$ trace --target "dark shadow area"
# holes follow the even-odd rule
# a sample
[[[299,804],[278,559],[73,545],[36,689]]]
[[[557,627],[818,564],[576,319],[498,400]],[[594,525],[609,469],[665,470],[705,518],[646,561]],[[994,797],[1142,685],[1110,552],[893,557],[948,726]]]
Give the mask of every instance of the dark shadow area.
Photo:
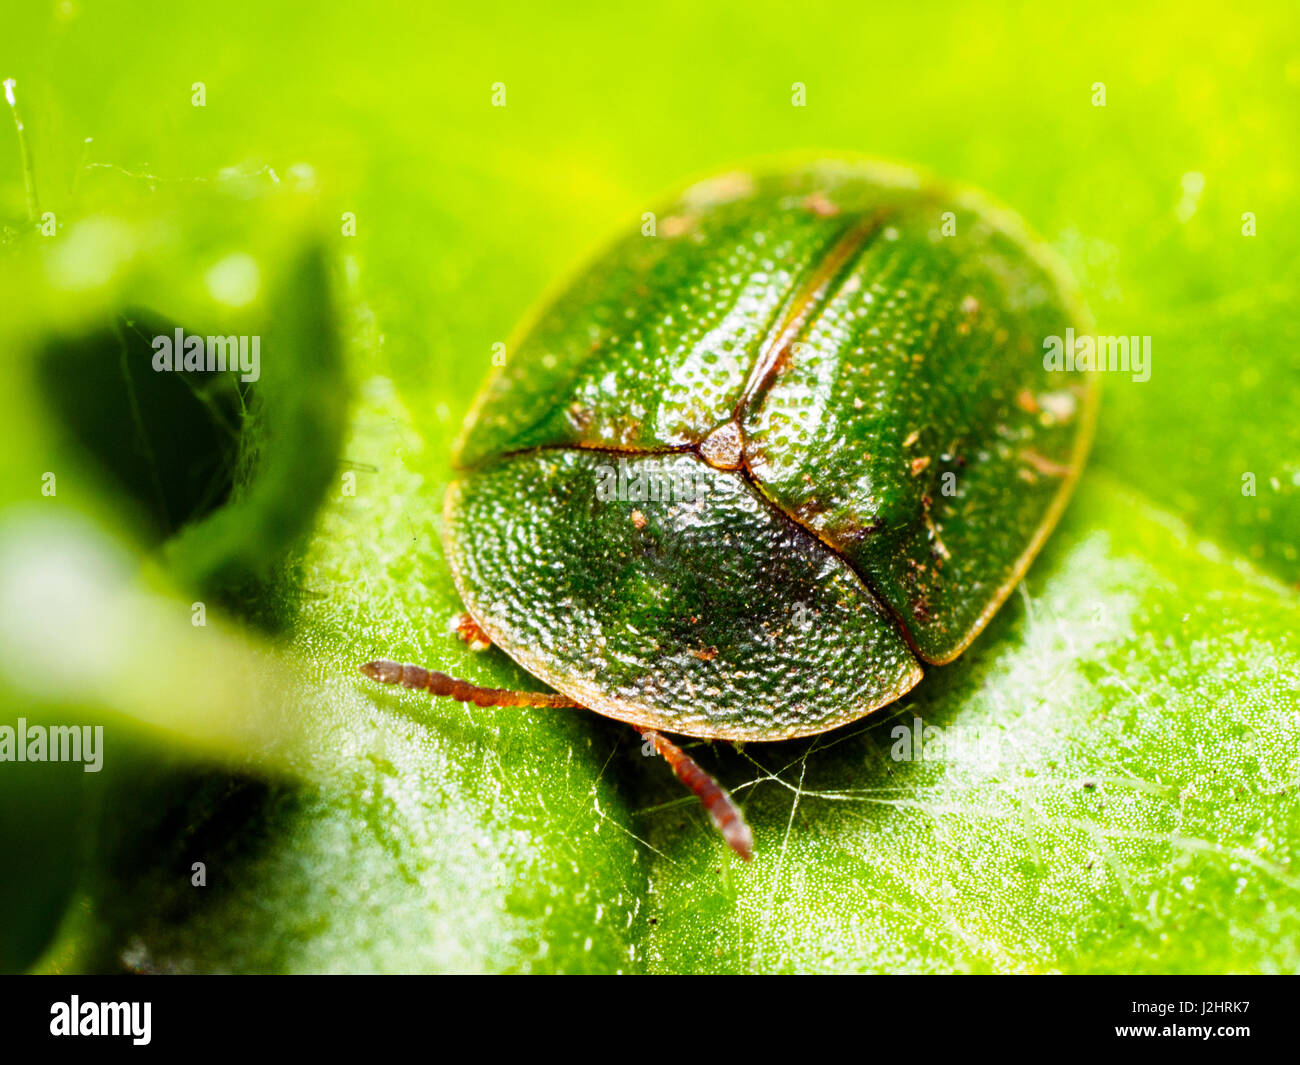
[[[99,330],[48,345],[38,363],[38,381],[45,400],[72,442],[139,516],[150,542],[158,544],[222,506],[230,497],[240,459],[244,412],[248,409],[254,386],[230,371],[154,370],[154,337],[174,338],[178,325],[148,311],[128,311]]]
[[[121,773],[103,796],[96,817],[96,842],[87,889],[95,910],[97,933],[85,967],[96,972],[154,972],[175,965],[164,930],[205,924],[205,915],[222,913],[241,889],[240,874],[248,871],[280,836],[283,823],[298,806],[298,786],[288,781],[268,780],[215,767],[188,766],[175,759],[159,761],[142,748],[131,753],[137,763],[129,773]],[[152,950],[161,939],[165,955],[156,962]]]

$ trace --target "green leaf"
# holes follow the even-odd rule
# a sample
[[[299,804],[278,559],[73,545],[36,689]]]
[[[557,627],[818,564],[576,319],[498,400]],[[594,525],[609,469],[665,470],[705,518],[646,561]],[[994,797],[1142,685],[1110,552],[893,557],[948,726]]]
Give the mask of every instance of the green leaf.
[[[14,131],[0,123],[0,347],[10,358],[0,465],[0,722],[103,723],[104,771],[0,763],[0,861],[7,875],[0,967],[40,969],[634,971],[1295,971],[1300,968],[1300,748],[1298,347],[1296,71],[1285,4],[1268,4],[1224,21],[1218,10],[953,8],[939,32],[929,12],[817,8],[793,23],[781,4],[748,5],[744,19],[677,3],[656,17],[671,43],[620,10],[520,15],[504,35],[494,11],[446,24],[436,12],[377,9],[357,35],[352,12],[297,14],[237,2],[217,19],[169,10],[13,12],[14,67],[42,202],[60,226],[51,238],[30,229]],[[1153,337],[1151,380],[1106,375],[1094,457],[1064,521],[1014,597],[964,655],[875,718],[803,742],[690,747],[742,802],[756,834],[754,863],[733,860],[696,806],[626,728],[581,711],[488,711],[371,686],[355,666],[381,653],[502,687],[533,683],[499,651],[471,652],[445,626],[459,610],[438,537],[450,443],[493,354],[540,294],[679,183],[767,152],[868,149],[983,188],[1017,209],[1072,265],[1102,333]],[[196,444],[229,489],[196,491],[164,521],[129,457],[97,454],[69,430],[109,405],[71,403],[88,378],[39,370],[140,309],[208,332],[287,331],[298,354],[259,381],[266,417],[232,451]],[[240,328],[205,280],[231,254],[257,262],[263,283]],[[208,627],[191,625],[191,605],[214,590]],[[177,411],[163,395],[147,406],[158,427]],[[791,107],[791,82],[807,83],[807,107]],[[492,82],[506,82],[508,106],[491,108]],[[358,396],[343,438],[348,380]]]

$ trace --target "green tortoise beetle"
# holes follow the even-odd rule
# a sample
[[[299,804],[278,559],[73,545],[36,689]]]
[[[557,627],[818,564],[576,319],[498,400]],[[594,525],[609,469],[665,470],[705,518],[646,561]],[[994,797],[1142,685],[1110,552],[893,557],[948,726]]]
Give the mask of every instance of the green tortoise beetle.
[[[946,664],[962,653],[1014,588],[1063,510],[1086,455],[1097,400],[1090,375],[1051,369],[1042,354],[1049,339],[1090,327],[1060,267],[1008,214],[971,193],[947,190],[898,167],[833,158],[765,171],[728,174],[699,183],[588,266],[532,322],[475,402],[453,458],[458,473],[445,498],[443,541],[472,637],[491,641],[559,695],[486,689],[415,666],[377,660],[362,667],[369,677],[483,705],[583,707],[632,724],[701,800],[732,849],[749,858],[750,830],[727,792],[664,734],[739,741],[778,740],[824,732],[895,701],[922,680],[922,667]]]

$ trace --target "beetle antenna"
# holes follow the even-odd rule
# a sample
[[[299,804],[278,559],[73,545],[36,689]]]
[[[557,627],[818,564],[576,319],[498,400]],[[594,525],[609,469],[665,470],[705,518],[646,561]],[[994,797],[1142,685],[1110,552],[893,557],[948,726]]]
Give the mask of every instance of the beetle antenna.
[[[375,660],[362,665],[360,670],[370,679],[386,684],[398,684],[414,690],[426,690],[436,696],[448,697],[461,702],[470,702],[481,707],[528,707],[577,708],[581,705],[564,695],[484,687],[412,664],[403,664],[388,660]]]
[[[752,833],[739,807],[720,783],[680,748],[655,730],[642,731],[643,738],[653,745],[656,752],[666,760],[678,778],[701,802],[726,842],[745,861],[751,860],[753,844]]]

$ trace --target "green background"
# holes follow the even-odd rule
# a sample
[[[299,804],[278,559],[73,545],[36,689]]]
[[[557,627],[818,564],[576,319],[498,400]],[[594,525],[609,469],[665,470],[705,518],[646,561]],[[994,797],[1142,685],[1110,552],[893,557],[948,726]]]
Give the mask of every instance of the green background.
[[[48,236],[29,224],[14,125],[0,122],[0,400],[0,719],[105,724],[105,769],[0,763],[0,964],[4,969],[651,971],[1288,971],[1300,970],[1300,720],[1297,715],[1300,494],[1299,17],[1287,2],[1229,11],[1206,5],[820,5],[513,6],[220,4],[206,14],[163,3],[98,4],[10,4],[0,50],[0,77],[16,77]],[[1071,265],[1102,333],[1152,336],[1151,381],[1108,375],[1093,459],[1063,523],[1021,588],[968,653],[876,719],[803,742],[691,749],[742,801],[756,833],[756,861],[740,865],[628,729],[583,713],[478,710],[369,686],[354,666],[381,653],[495,684],[529,683],[498,651],[474,654],[445,630],[457,607],[437,537],[449,445],[493,352],[542,294],[685,180],[789,150],[865,151],[977,186],[1016,209]],[[275,339],[253,392],[186,381],[171,393],[132,369],[151,321]],[[891,729],[915,719],[987,741],[939,760],[893,761]],[[235,308],[219,279],[254,265],[255,297]]]

